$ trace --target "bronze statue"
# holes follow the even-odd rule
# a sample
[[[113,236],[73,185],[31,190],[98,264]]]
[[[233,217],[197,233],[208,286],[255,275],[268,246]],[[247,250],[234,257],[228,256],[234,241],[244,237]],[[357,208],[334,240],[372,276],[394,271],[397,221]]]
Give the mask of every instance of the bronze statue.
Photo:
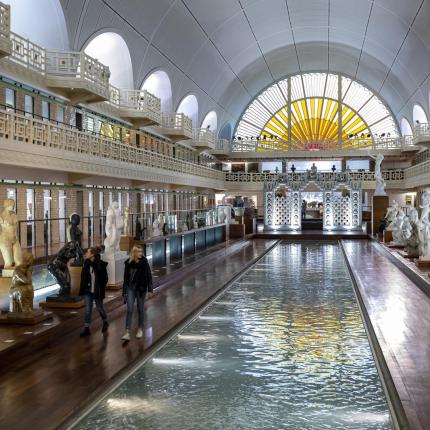
[[[74,212],[70,217],[69,226],[67,230],[67,238],[68,242],[75,242],[78,244],[79,248],[72,264],[74,266],[82,266],[83,262],[82,239],[82,232],[79,227],[80,221],[80,216]]]
[[[72,240],[59,250],[58,255],[54,258],[51,261],[48,265],[48,271],[53,275],[60,287],[59,296],[64,297],[70,297],[71,291],[71,278],[69,270],[67,264],[69,260],[74,259],[82,252],[82,250],[78,242]]]

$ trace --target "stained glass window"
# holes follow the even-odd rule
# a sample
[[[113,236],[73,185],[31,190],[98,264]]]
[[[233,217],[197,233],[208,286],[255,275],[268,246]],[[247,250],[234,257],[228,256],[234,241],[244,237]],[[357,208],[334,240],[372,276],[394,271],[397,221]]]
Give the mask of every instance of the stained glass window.
[[[377,136],[397,137],[399,135],[396,123],[387,107],[374,93],[357,82],[339,75],[322,73],[311,73],[291,77],[278,82],[265,90],[251,102],[239,121],[235,134],[236,138],[260,140],[258,147],[262,150],[271,149],[289,150],[338,148],[340,143],[343,149],[357,145],[357,141],[364,144]]]

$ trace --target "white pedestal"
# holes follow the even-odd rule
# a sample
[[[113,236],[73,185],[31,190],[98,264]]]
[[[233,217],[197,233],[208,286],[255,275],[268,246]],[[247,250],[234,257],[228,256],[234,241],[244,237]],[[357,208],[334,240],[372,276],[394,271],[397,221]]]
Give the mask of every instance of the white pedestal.
[[[109,280],[107,286],[111,288],[119,288],[123,285],[124,271],[124,264],[128,257],[128,253],[123,251],[112,254],[102,254],[101,256],[102,260],[108,263],[107,269],[108,275]]]
[[[14,269],[3,269],[2,272],[2,277],[7,278],[12,278],[13,276]]]

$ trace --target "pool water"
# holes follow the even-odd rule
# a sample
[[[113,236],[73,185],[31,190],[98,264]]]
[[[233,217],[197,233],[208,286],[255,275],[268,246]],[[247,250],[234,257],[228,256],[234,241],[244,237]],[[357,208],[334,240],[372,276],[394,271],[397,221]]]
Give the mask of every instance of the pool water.
[[[79,429],[205,429],[289,429],[293,430],[330,429],[392,429],[390,414],[354,294],[353,287],[338,243],[291,243],[281,242],[260,260],[198,317],[102,402],[75,427]]]

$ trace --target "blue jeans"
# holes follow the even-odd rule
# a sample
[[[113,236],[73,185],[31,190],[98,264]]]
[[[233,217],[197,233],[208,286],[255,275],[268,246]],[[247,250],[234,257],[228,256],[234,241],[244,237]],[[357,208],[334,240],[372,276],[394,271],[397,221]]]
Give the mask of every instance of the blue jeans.
[[[127,308],[126,325],[126,329],[129,330],[131,326],[132,322],[133,309],[135,300],[137,300],[138,320],[138,326],[143,329],[144,323],[144,305],[145,293],[140,294],[133,288],[127,288]]]
[[[107,317],[106,312],[103,305],[103,300],[94,298],[94,297],[93,293],[85,293],[84,295],[85,309],[85,326],[88,327],[90,326],[92,317],[93,301],[95,302],[96,306],[101,318],[103,321],[107,321]]]

